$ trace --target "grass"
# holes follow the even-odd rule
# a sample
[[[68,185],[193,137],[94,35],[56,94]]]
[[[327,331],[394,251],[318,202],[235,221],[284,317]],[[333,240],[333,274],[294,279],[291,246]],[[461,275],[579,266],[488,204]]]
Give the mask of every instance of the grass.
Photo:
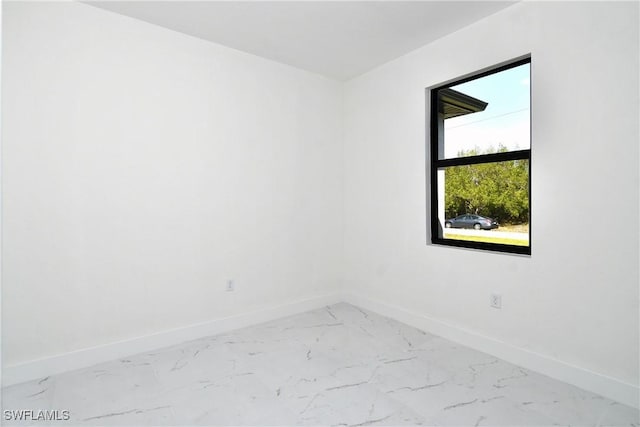
[[[518,239],[503,238],[499,237],[479,236],[472,236],[451,234],[447,234],[446,237],[448,239],[463,240],[468,241],[483,242],[492,243],[513,245],[522,246],[528,246],[529,244],[528,239],[524,240]]]
[[[512,232],[528,233],[529,231],[529,226],[528,222],[523,224],[500,224],[499,228],[495,230],[499,231]]]

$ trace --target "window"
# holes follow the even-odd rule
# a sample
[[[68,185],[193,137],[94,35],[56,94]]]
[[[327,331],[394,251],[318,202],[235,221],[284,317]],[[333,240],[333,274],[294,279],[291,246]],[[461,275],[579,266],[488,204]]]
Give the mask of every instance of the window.
[[[431,105],[430,118],[431,243],[523,254],[531,254],[530,187],[531,155],[530,145],[530,57],[430,89]]]

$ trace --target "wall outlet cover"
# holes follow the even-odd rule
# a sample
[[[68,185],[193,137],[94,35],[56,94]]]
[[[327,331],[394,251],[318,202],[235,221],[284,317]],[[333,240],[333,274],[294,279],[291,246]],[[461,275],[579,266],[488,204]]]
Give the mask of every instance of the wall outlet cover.
[[[502,298],[500,294],[491,294],[490,299],[490,306],[494,308],[501,309],[502,302],[501,299]]]

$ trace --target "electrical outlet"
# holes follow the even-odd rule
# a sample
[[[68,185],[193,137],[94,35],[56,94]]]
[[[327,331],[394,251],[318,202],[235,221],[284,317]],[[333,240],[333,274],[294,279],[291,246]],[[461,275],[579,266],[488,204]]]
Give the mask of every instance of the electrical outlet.
[[[501,299],[502,298],[500,294],[491,294],[490,299],[490,306],[494,308],[501,309],[502,302]]]
[[[228,280],[227,282],[226,291],[229,292],[233,292],[235,289],[235,285],[234,280]]]

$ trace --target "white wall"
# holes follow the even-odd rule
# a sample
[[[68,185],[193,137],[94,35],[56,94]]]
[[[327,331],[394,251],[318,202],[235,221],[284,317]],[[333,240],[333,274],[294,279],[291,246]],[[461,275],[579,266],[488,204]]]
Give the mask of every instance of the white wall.
[[[530,2],[518,4],[348,82],[345,96],[345,282],[356,294],[426,316],[437,321],[637,386],[639,353],[638,230],[638,115],[638,3]],[[425,88],[530,53],[532,58],[532,257],[468,250],[427,244],[425,162],[426,121]],[[489,308],[489,294],[494,292],[503,294],[503,310]]]
[[[331,80],[82,4],[74,3],[4,3],[3,47],[3,238],[2,341],[5,366],[274,306],[330,293],[339,287],[342,237],[341,85]],[[236,279],[236,293],[224,293],[226,278]]]

